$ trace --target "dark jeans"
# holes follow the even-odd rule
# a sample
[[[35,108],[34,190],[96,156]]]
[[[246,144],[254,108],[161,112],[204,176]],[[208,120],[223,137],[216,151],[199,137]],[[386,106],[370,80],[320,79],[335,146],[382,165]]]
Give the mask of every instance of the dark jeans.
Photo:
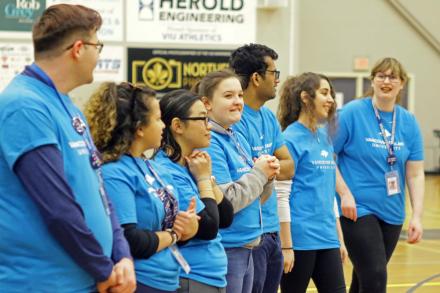
[[[339,247],[333,249],[311,250],[299,250],[295,251],[295,261],[293,269],[290,273],[283,274],[281,281],[281,293],[302,293],[306,292],[311,277],[320,293],[345,293],[346,289]]]
[[[384,222],[373,215],[368,215],[357,219],[356,223],[344,217],[340,217],[341,226],[343,231],[345,243],[353,266],[352,281],[350,288],[350,293],[364,293],[368,292],[382,293],[386,293],[387,275],[387,264],[391,257],[399,238],[402,227],[402,225],[392,225]]]
[[[180,283],[180,287],[177,291],[177,293],[226,293],[226,288],[220,288],[208,285],[191,279],[185,278],[180,278],[179,283]]]
[[[252,293],[277,293],[283,270],[283,256],[281,250],[280,241],[278,233],[266,233],[262,235],[261,242],[259,246],[253,249],[252,253],[254,264],[254,276]]]
[[[158,289],[153,288],[149,286],[142,284],[138,282],[137,283],[137,287],[135,292],[138,293],[176,293],[176,291],[166,291]]]
[[[252,285],[254,273],[254,268],[252,255],[252,251],[253,250],[241,247],[239,248],[225,248],[228,260],[228,271],[226,276],[227,282],[226,293],[250,293],[252,289]]]

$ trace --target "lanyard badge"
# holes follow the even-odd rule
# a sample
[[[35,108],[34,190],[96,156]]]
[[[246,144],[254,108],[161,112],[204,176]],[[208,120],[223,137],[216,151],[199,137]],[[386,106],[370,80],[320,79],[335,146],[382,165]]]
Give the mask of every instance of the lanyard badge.
[[[373,103],[373,107],[381,132],[382,136],[386,146],[388,155],[387,156],[387,163],[392,170],[385,173],[385,182],[388,196],[392,196],[400,193],[400,180],[398,171],[392,169],[394,165],[397,161],[397,158],[395,154],[394,147],[395,140],[396,118],[396,112],[395,108],[393,111],[392,126],[391,139],[392,140],[388,141],[383,123],[379,113],[377,109]]]
[[[391,167],[397,162],[397,158],[395,154],[394,147],[395,140],[396,118],[396,111],[394,108],[393,112],[392,125],[391,140],[389,141],[386,136],[386,131],[379,113],[377,109],[373,103],[373,107],[376,118],[378,122],[381,133],[382,136],[386,146],[388,155],[387,158],[387,162],[390,167]]]
[[[50,77],[45,74],[35,63],[30,66],[26,66],[22,74],[36,79],[47,85],[55,91],[57,97],[64,109],[71,119],[71,123],[76,133],[80,135],[84,142],[86,146],[89,153],[89,159],[91,166],[95,171],[97,175],[99,184],[99,193],[105,210],[107,215],[110,215],[110,209],[107,197],[104,186],[101,169],[100,168],[103,163],[101,156],[99,152],[94,144],[90,134],[87,130],[87,126],[81,118],[80,115],[72,115],[72,114],[63,100]]]

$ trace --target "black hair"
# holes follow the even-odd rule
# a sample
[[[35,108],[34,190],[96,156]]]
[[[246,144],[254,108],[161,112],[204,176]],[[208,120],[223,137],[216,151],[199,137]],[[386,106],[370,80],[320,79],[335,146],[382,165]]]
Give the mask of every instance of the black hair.
[[[256,72],[260,74],[264,78],[268,66],[265,60],[265,57],[269,57],[274,60],[278,60],[278,54],[272,49],[264,45],[260,44],[254,44],[250,43],[252,44],[241,46],[231,53],[229,61],[230,66],[240,78],[241,84],[244,91],[247,88],[250,80],[251,75]]]
[[[116,84],[112,82],[108,82],[103,84],[91,97],[85,107],[84,112],[89,124],[92,137],[97,149],[101,152],[104,162],[113,161],[119,159],[121,155],[127,152],[133,142],[137,128],[142,125],[148,125],[151,108],[150,104],[151,100],[155,98],[156,93],[152,90],[146,87],[138,87],[126,82]]]
[[[171,123],[174,118],[187,118],[190,114],[190,110],[194,103],[201,100],[199,95],[191,91],[184,89],[180,89],[169,92],[162,97],[159,102],[163,121],[165,125],[161,146],[161,148],[173,162],[177,162],[181,159],[182,153],[181,148],[173,136],[171,129]]]

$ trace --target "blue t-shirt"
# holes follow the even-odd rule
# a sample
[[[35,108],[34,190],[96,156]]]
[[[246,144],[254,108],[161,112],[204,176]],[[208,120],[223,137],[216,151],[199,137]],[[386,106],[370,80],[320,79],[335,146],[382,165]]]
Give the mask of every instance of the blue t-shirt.
[[[219,232],[217,236],[214,240],[208,240],[192,239],[185,245],[180,247],[180,251],[191,267],[191,273],[187,274],[181,269],[180,277],[187,278],[209,285],[222,288],[226,286],[227,260],[226,254],[222,244]],[[192,197],[196,197],[197,201],[197,214],[205,208],[203,203],[200,199],[198,188],[193,178],[187,168],[173,162],[161,151],[155,156],[155,161],[163,167],[167,169],[168,173],[172,176],[175,187],[179,189],[179,205],[182,210],[186,210]]]
[[[307,250],[328,249],[340,247],[336,228],[336,220],[334,212],[334,207],[336,176],[335,174],[336,164],[333,157],[333,148],[329,139],[326,128],[320,127],[315,134],[299,122],[295,122],[286,128],[283,134],[285,142],[294,161],[296,168],[296,172],[292,182],[290,198],[291,228],[291,232],[294,250]]]
[[[218,185],[234,182],[245,174],[250,172],[251,168],[244,157],[240,154],[231,138],[226,134],[222,134],[211,130],[211,142],[210,146],[207,150],[211,157],[212,163],[212,171]],[[233,223],[228,228],[220,229],[220,233],[222,237],[222,242],[225,248],[241,247],[244,245],[253,241],[263,233],[260,212],[260,201],[258,196],[251,204],[234,215]],[[246,140],[239,132],[235,134],[242,148],[247,153],[249,158],[251,152],[250,147]]]
[[[121,225],[132,223],[137,224],[137,228],[153,231],[162,231],[162,222],[165,216],[165,210],[162,202],[155,191],[162,187],[150,171],[142,158],[134,158],[125,154],[117,161],[105,164],[103,168],[105,187],[112,201]],[[137,281],[148,286],[158,289],[172,291],[178,288],[178,279],[180,267],[173,256],[169,248],[167,248],[156,253],[147,259],[135,259],[135,268]],[[177,192],[173,187],[172,179],[167,170],[162,169],[160,165],[156,164],[154,161],[150,161],[153,168],[170,190],[172,190],[174,195],[178,198]]]
[[[75,130],[72,126],[71,118],[57,96],[55,90],[38,80],[27,76],[19,75],[10,84],[0,96],[0,239],[0,288],[5,292],[30,292],[50,289],[57,292],[89,292],[95,288],[95,280],[85,271],[77,265],[50,233],[36,205],[26,191],[13,170],[14,165],[21,156],[29,151],[44,145],[53,145],[60,150],[64,163],[65,177],[71,189],[77,204],[81,207],[87,225],[101,246],[105,255],[110,257],[112,252],[113,234],[110,218],[106,213],[99,191],[99,183],[97,175],[91,166],[88,151],[82,137]],[[71,113],[75,115],[81,115],[80,111],[73,104],[68,96],[61,94],[61,98]]]
[[[385,181],[385,174],[391,170],[387,162],[388,153],[374,111],[371,98],[366,98],[353,101],[343,107],[338,116],[338,131],[334,141],[334,148],[338,158],[338,166],[343,177],[354,197],[356,202],[358,217],[371,214],[375,215],[387,223],[398,225],[404,223],[405,213],[405,165],[407,161],[418,161],[423,160],[423,144],[420,129],[414,116],[399,105],[395,106],[396,116],[396,128],[394,150],[398,160],[393,167],[399,174],[401,194],[388,196]],[[385,126],[388,141],[390,138],[393,112],[379,112]]]
[[[252,154],[252,158],[258,158],[260,155],[265,154],[273,155],[275,151],[284,145],[282,134],[279,124],[274,114],[265,106],[261,107],[257,112],[245,104],[241,119],[239,122],[233,125],[233,129],[242,134],[251,146]],[[274,190],[271,196],[262,206],[263,222],[263,230],[265,233],[270,232],[275,232],[279,231],[279,220],[277,210],[277,198],[275,190]]]

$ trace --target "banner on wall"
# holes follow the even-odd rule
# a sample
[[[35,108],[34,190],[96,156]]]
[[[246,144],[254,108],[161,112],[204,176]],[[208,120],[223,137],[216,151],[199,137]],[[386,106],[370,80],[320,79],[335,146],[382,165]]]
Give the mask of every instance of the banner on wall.
[[[32,30],[32,26],[36,19],[41,16],[46,7],[46,0],[0,0],[0,37],[9,37],[22,38],[29,37]]]
[[[47,0],[47,7],[57,4],[77,4],[89,7],[99,12],[102,18],[103,22],[101,27],[98,33],[98,38],[103,41],[122,41],[123,37],[122,35],[123,27],[122,13],[123,9],[123,1],[121,0],[54,0]],[[132,4],[130,0],[129,5],[135,5],[135,0]]]
[[[199,1],[185,0],[139,0],[126,6],[127,32],[127,41],[134,42],[173,43],[210,44],[241,44],[255,42],[256,34],[256,7],[257,1],[241,0],[203,0]]]
[[[100,56],[94,71],[94,81],[101,82],[107,81],[120,82],[124,80],[124,74],[123,69],[125,68],[124,55],[124,48],[121,46],[104,46],[103,50],[100,54]]]
[[[0,45],[0,93],[16,75],[23,71],[23,70],[26,65],[30,65],[33,61],[33,48],[31,44],[14,44],[1,42]]]
[[[138,85],[145,85],[160,93],[164,93],[173,90],[183,88],[191,88],[198,80],[202,78],[209,72],[223,69],[229,67],[228,62],[231,51],[227,50],[212,50],[190,49],[152,49],[128,48],[128,72],[127,80]]]

